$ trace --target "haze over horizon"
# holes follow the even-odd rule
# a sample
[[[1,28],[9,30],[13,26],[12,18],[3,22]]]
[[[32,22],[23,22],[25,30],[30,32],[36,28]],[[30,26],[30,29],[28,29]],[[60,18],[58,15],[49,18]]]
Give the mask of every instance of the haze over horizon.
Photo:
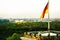
[[[48,0],[0,0],[0,18],[41,18],[39,17],[43,10],[48,1]],[[49,0],[49,9],[50,18],[60,18],[60,6],[59,3],[60,5],[60,0]],[[47,15],[45,15],[45,18],[47,18]]]

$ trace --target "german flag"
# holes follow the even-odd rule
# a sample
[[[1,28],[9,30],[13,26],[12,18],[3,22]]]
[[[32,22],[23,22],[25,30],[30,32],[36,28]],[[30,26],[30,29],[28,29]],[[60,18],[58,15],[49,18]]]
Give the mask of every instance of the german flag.
[[[40,18],[44,18],[44,15],[48,13],[48,3],[47,3],[40,17]]]

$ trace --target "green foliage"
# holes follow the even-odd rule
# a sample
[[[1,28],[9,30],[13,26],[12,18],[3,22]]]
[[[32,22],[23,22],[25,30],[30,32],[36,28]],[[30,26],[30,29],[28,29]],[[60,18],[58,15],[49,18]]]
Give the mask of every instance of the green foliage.
[[[14,34],[6,39],[7,40],[20,40],[20,35],[16,33],[14,33]]]
[[[21,35],[24,31],[40,31],[40,30],[47,30],[47,27],[48,25],[47,25],[47,22],[27,22],[27,23],[20,23],[20,24],[17,24],[17,23],[4,22],[4,23],[3,22],[0,22],[0,40],[5,40],[6,38],[8,39],[11,39],[12,40],[12,38],[16,38],[13,35],[16,35],[12,33],[19,33]],[[50,22],[50,27],[51,27],[51,30],[59,30],[60,31],[60,21]],[[12,34],[13,34],[13,35]],[[12,35],[12,36],[11,35]],[[12,37],[13,36],[13,37]],[[7,38],[8,37],[8,38]]]

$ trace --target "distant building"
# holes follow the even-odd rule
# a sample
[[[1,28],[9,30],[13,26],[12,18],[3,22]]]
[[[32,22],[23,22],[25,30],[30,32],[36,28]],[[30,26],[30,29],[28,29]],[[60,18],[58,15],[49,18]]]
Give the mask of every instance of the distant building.
[[[14,23],[26,23],[26,21],[22,20],[16,20],[18,19],[14,20]]]

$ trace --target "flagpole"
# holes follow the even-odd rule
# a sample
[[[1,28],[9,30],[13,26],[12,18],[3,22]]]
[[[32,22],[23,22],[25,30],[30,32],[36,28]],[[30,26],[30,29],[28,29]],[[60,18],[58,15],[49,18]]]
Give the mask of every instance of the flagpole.
[[[48,34],[49,32],[48,37],[49,39],[47,40],[50,40],[50,21],[49,10],[49,0],[48,1]]]
[[[49,10],[49,0],[48,1],[48,30],[50,33],[50,22],[49,19],[50,21]]]

